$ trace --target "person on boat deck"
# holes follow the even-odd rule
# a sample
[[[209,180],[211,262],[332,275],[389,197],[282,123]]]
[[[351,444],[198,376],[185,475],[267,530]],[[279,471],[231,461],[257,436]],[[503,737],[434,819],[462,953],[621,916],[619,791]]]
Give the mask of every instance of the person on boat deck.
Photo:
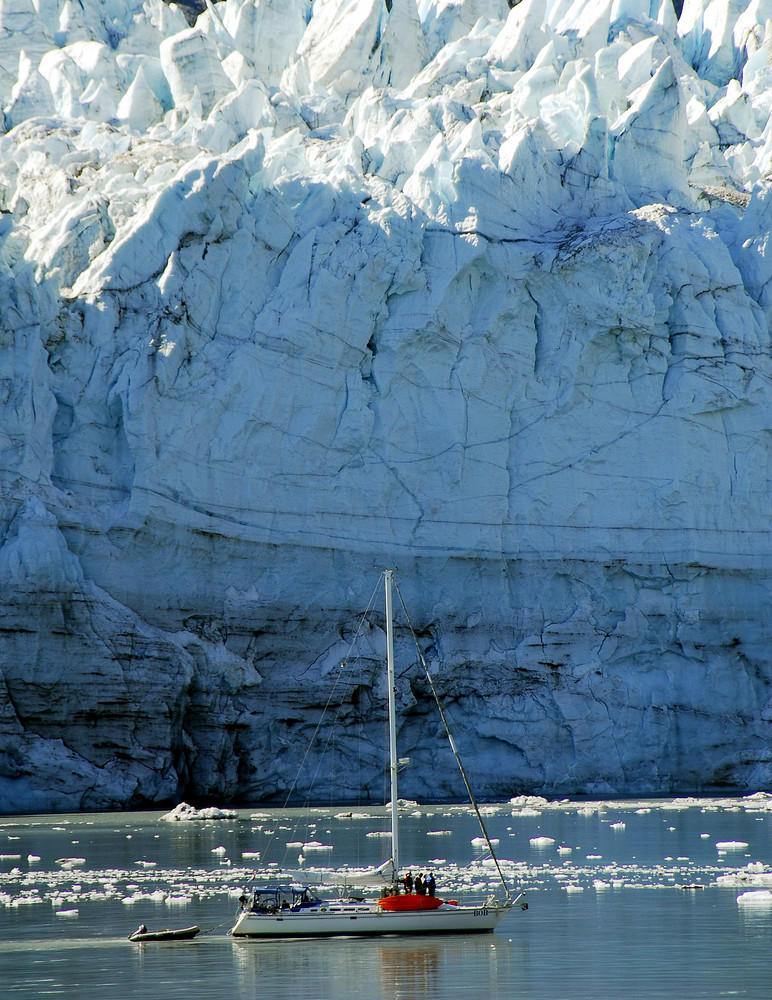
[[[413,889],[413,881],[412,872],[408,871],[404,878],[404,885],[406,893],[412,893]]]
[[[426,890],[425,882],[423,873],[419,873],[416,877],[415,882],[415,892],[422,895],[425,894]]]
[[[426,884],[429,896],[434,897],[436,890],[436,881],[434,877],[433,873],[430,873]]]

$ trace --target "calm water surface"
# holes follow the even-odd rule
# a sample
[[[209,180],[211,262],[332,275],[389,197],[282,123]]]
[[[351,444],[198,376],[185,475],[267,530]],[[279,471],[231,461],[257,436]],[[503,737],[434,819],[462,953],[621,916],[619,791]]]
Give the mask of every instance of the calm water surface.
[[[488,823],[507,876],[526,890],[529,911],[513,910],[493,935],[265,942],[230,938],[238,893],[258,865],[313,882],[331,879],[331,869],[380,863],[388,844],[375,811],[344,815],[340,810],[240,811],[238,820],[185,824],[162,823],[159,813],[0,818],[0,996],[12,999],[65,996],[93,1000],[239,997],[306,998],[520,998],[524,1000],[747,997],[756,1000],[772,997],[772,896],[737,897],[772,886],[772,813],[766,800],[729,801],[609,803],[524,808],[508,804],[489,809]],[[461,898],[475,886],[478,895],[496,887],[495,873],[471,841],[480,833],[466,808],[423,806],[407,811],[401,831],[405,862],[436,873],[439,893]],[[142,921],[152,928],[199,924],[204,931],[195,941],[137,946],[125,939]],[[260,851],[260,861],[243,857]]]

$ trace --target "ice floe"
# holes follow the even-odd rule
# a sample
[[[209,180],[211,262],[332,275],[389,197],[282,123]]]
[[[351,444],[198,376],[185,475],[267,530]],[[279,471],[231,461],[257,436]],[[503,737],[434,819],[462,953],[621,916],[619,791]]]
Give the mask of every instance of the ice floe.
[[[772,907],[772,891],[768,890],[749,890],[738,895],[736,900],[738,904],[743,905],[761,906]]]
[[[238,817],[237,811],[232,809],[223,809],[215,807],[206,807],[198,809],[186,803],[182,802],[169,812],[161,816],[161,820],[169,822],[186,822],[215,820],[234,819]]]

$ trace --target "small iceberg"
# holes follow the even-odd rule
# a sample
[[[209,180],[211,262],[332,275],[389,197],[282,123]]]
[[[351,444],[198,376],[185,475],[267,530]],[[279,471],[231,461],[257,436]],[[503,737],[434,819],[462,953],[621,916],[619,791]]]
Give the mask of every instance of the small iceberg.
[[[555,839],[547,836],[539,836],[531,838],[529,842],[532,846],[539,847],[545,847],[553,845],[555,843]]]
[[[738,895],[736,899],[737,903],[741,905],[755,905],[772,906],[772,891],[768,890],[753,890],[744,892]]]
[[[721,841],[716,843],[716,847],[718,851],[725,851],[742,850],[748,848],[749,844],[747,842],[737,841]]]
[[[236,819],[238,815],[236,810],[222,809],[215,807],[207,807],[198,809],[186,803],[182,802],[172,810],[160,817],[162,821],[173,822],[185,822],[211,820]]]

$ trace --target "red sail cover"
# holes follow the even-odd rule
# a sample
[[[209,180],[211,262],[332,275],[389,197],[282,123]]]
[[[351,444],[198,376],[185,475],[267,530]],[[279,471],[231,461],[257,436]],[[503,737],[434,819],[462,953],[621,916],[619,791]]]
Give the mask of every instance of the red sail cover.
[[[378,905],[382,908],[389,911],[404,911],[433,910],[441,906],[444,901],[436,897],[412,893],[393,895],[383,898],[378,901]]]

